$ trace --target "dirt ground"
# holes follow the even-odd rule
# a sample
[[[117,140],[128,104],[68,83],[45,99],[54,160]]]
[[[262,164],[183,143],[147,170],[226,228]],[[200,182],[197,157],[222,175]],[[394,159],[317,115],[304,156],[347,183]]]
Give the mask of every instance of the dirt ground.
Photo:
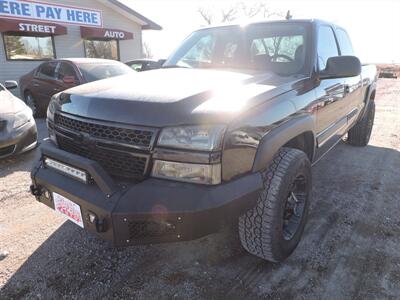
[[[188,298],[227,299],[244,298],[291,299],[400,299],[400,293],[400,116],[400,80],[379,80],[376,100],[377,108],[376,120],[370,145],[364,148],[357,148],[341,143],[313,168],[314,182],[313,197],[309,219],[304,236],[298,248],[288,260],[279,264],[268,263],[250,255],[241,249],[234,229],[189,242],[115,249],[71,223],[58,216],[50,209],[35,201],[28,191],[30,182],[29,171],[38,151],[0,162],[0,288],[0,299],[91,299],[112,298],[151,299]],[[40,119],[38,123],[42,139],[46,135],[44,121]]]

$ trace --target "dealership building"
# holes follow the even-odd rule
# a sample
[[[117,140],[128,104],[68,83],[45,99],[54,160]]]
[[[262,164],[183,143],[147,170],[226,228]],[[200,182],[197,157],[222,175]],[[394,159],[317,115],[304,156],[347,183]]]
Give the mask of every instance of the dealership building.
[[[49,2],[20,0],[0,0],[0,59],[0,82],[7,80],[16,80],[33,69],[44,60],[77,57],[104,58],[119,60],[123,62],[142,57],[142,30],[161,30],[160,26],[117,0],[58,0]]]

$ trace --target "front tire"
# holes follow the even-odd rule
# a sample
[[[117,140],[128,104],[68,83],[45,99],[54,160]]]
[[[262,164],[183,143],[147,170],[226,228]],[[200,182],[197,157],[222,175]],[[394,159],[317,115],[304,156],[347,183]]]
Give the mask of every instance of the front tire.
[[[375,102],[371,99],[368,106],[364,116],[356,123],[354,127],[349,130],[347,142],[351,145],[356,146],[364,146],[368,145],[370,138],[373,126],[375,114]]]
[[[282,148],[267,168],[262,173],[264,188],[260,195],[256,206],[248,211],[239,218],[239,236],[243,247],[250,253],[269,261],[276,262],[280,262],[289,256],[296,248],[301,238],[306,222],[311,194],[311,164],[306,154],[300,150],[288,148]]]
[[[28,107],[31,108],[33,115],[34,118],[39,117],[40,114],[38,108],[37,102],[36,100],[30,92],[26,92],[25,95],[25,102]]]

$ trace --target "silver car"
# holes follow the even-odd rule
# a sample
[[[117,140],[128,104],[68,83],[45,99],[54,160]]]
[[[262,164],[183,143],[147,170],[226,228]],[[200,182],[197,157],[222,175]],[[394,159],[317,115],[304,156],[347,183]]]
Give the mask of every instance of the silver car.
[[[0,159],[3,158],[28,151],[36,147],[37,143],[37,129],[35,121],[32,115],[32,110],[21,100],[13,95],[9,90],[14,89],[18,87],[17,82],[13,81],[6,81],[4,85],[0,84]]]

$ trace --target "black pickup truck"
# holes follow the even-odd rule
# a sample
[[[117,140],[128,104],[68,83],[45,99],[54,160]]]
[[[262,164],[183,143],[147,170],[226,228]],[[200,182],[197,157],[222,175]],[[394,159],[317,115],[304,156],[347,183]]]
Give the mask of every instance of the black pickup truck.
[[[187,240],[195,239],[217,231],[221,226],[236,224],[243,247],[249,252],[269,261],[281,261],[291,254],[299,242],[306,222],[312,187],[311,168],[324,154],[345,137],[348,145],[367,146],[373,125],[375,109],[376,66],[362,66],[358,58],[354,56],[351,43],[345,30],[333,24],[317,20],[290,20],[206,28],[193,32],[170,57],[161,69],[113,78],[76,87],[53,96],[47,114],[49,140],[41,145],[41,157],[32,171],[32,192],[40,202],[67,216],[73,222],[118,246]]]

